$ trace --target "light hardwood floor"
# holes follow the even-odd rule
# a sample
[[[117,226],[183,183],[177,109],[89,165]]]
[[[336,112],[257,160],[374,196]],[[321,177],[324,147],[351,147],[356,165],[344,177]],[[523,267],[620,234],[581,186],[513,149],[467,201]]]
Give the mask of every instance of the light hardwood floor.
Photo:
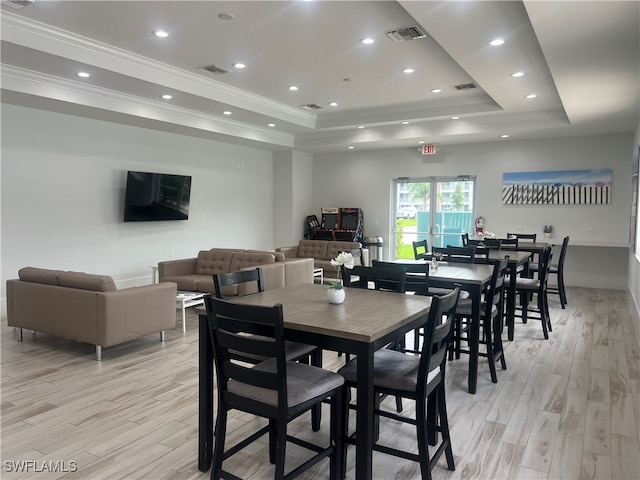
[[[571,288],[568,307],[562,311],[552,298],[553,331],[545,342],[539,322],[517,323],[515,341],[505,342],[508,371],[498,371],[499,383],[491,384],[485,360],[480,361],[478,392],[473,396],[466,392],[467,357],[448,363],[447,380],[448,407],[456,471],[447,471],[443,459],[433,473],[435,479],[640,479],[640,353],[625,292]],[[6,479],[204,479],[210,474],[197,471],[197,436],[198,350],[197,317],[191,312],[187,319],[187,333],[183,335],[180,324],[167,334],[163,345],[156,334],[118,347],[104,349],[102,362],[95,361],[93,347],[41,334],[34,336],[25,331],[23,343],[16,342],[16,332],[3,323],[1,329],[1,478]],[[231,467],[237,475],[252,479],[273,478],[264,441],[242,452]],[[403,479],[420,478],[416,464],[374,453],[374,479]],[[411,449],[414,431],[383,419],[382,436],[391,443]],[[249,416],[238,413],[230,424],[231,438],[260,423]],[[295,421],[291,429],[310,437],[327,435],[326,420],[320,433],[311,432],[307,415]],[[328,479],[328,466],[323,462],[301,478]],[[338,368],[344,360],[331,352],[325,352],[325,367]],[[354,450],[349,448],[347,478],[354,478]],[[33,461],[28,471],[14,471],[20,461]],[[52,468],[72,470],[75,464],[76,472],[35,472]],[[301,455],[295,446],[288,451],[291,459]]]

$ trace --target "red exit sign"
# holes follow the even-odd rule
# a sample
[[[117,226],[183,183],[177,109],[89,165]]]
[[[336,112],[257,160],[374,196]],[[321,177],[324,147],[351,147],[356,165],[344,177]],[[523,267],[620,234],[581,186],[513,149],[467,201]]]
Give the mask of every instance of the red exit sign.
[[[436,145],[430,144],[426,144],[428,145],[423,145],[421,148],[421,153],[424,155],[432,155],[436,153]]]

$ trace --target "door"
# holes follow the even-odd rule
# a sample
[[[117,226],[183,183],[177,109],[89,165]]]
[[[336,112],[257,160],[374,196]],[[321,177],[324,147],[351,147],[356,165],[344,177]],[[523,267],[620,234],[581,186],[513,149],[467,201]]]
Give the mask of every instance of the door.
[[[395,242],[392,248],[392,258],[401,259],[414,259],[412,242],[427,239],[429,246],[462,246],[462,233],[474,234],[474,205],[475,177],[465,176],[453,177],[403,178],[394,181],[395,188],[394,233]]]

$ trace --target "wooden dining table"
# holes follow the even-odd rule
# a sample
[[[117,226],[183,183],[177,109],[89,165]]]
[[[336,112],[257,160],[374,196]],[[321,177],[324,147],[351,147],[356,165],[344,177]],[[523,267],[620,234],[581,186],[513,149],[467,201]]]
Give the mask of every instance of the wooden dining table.
[[[285,339],[319,346],[324,349],[356,355],[357,368],[356,447],[356,480],[369,480],[373,478],[372,465],[372,448],[375,434],[374,427],[373,360],[375,352],[408,332],[420,327],[427,319],[431,304],[431,297],[408,295],[355,288],[346,288],[346,298],[343,304],[329,304],[327,297],[327,286],[314,284],[300,284],[249,295],[232,300],[241,303],[269,306],[283,304]],[[199,322],[199,411],[198,469],[206,472],[211,467],[213,439],[213,354],[207,315],[201,311]]]

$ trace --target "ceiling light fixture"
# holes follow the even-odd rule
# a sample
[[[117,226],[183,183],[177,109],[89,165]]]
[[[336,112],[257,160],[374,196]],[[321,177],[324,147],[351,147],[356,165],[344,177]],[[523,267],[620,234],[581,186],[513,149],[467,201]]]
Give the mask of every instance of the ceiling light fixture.
[[[453,120],[457,120],[461,118],[458,116],[452,116],[451,119]]]
[[[537,95],[535,94],[529,94],[524,97],[527,99],[533,99],[537,97]]]
[[[233,67],[237,69],[243,69],[247,66],[245,64],[241,63],[237,63],[233,64]]]
[[[413,73],[416,71],[412,68],[404,68],[402,71],[402,72],[408,74]]]
[[[357,128],[359,129],[363,129],[366,127],[363,125],[358,125]]]
[[[411,123],[408,121],[402,121],[401,124],[403,125],[407,125]]]
[[[442,89],[436,88],[432,89],[431,88],[430,92],[435,94],[437,93],[441,93],[442,91]]]
[[[354,79],[350,77],[345,77],[347,78],[343,78],[342,81],[345,82],[349,83],[354,82]]]
[[[348,146],[348,149],[353,149],[356,147],[352,146]]]
[[[157,37],[161,38],[165,38],[169,36],[168,32],[167,32],[164,30],[157,30],[152,33]]]
[[[360,43],[367,45],[369,45],[375,43],[375,40],[372,38],[368,37],[360,40]]]
[[[501,38],[496,38],[488,42],[490,46],[500,46],[504,44],[506,42]]]
[[[219,19],[224,20],[232,20],[236,17],[232,14],[228,13],[220,13],[218,16]]]
[[[508,134],[505,134],[501,135],[501,138],[509,138],[509,135]]]
[[[524,72],[518,71],[519,72],[515,72],[509,75],[512,77],[515,78],[523,77],[525,75]]]
[[[267,126],[272,128],[276,126],[276,124],[274,123],[268,123]]]
[[[422,141],[418,141],[418,144],[423,144],[426,142],[424,141],[420,140]]]
[[[173,98],[172,95],[167,94],[163,94],[165,95],[162,95],[162,98],[166,100],[169,100]]]
[[[77,77],[78,76],[82,78],[89,78],[91,75],[89,73],[82,71],[81,71],[77,73]]]
[[[289,89],[287,90],[293,91],[297,91],[298,89],[298,87],[294,85],[293,85],[286,87]]]
[[[230,111],[223,111],[223,114],[229,116],[227,115],[232,115],[232,112]]]
[[[330,102],[329,105],[330,106],[334,107],[339,105],[338,104],[337,102]]]

